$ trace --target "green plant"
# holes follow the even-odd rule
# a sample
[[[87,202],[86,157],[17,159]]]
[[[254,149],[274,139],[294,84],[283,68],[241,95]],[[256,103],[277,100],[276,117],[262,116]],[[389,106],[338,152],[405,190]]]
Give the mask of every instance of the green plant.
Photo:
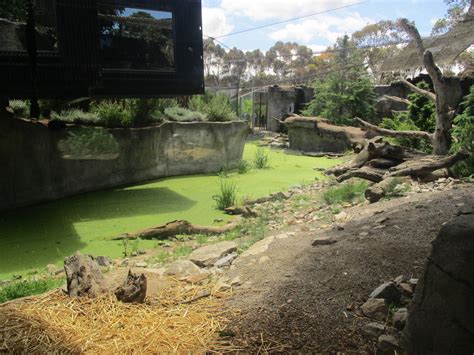
[[[160,250],[155,256],[153,259],[153,261],[158,263],[161,265],[165,264],[168,260],[170,256],[170,255],[167,251],[163,250]]]
[[[245,174],[251,170],[251,165],[248,161],[244,160],[240,160],[237,166],[238,173],[242,175]]]
[[[420,131],[420,128],[409,118],[407,113],[398,113],[392,118],[384,118],[381,123],[380,127],[397,131]],[[389,140],[396,144],[406,147],[416,149],[422,151],[429,152],[433,149],[430,144],[427,140],[420,138],[414,138],[398,137],[396,138],[390,138]]]
[[[167,119],[171,121],[182,122],[196,122],[203,121],[207,118],[204,114],[179,107],[172,107],[164,110],[165,115]]]
[[[220,189],[217,195],[212,196],[213,200],[216,201],[216,207],[220,210],[224,210],[229,207],[236,205],[237,201],[237,187],[235,183],[225,178],[220,178]]]
[[[454,126],[452,131],[453,141],[451,151],[454,152],[464,150],[469,153],[469,157],[464,161],[457,163],[451,170],[456,176],[467,177],[474,174],[474,85],[470,87],[470,93],[465,98],[461,105],[462,110],[462,114],[458,115],[454,120]]]
[[[205,235],[200,234],[195,236],[196,242],[201,245],[206,244],[209,242],[209,237],[206,235]]]
[[[96,157],[94,158],[104,157],[109,158],[118,154],[119,146],[113,135],[103,128],[79,128],[68,131],[68,135],[66,139],[60,140],[58,143],[58,148],[63,157],[77,158],[80,157]]]
[[[364,193],[368,186],[367,182],[359,182],[355,183],[349,183],[334,187],[327,190],[323,193],[323,198],[328,205],[331,205],[337,203],[349,202],[362,198]]]
[[[104,101],[94,102],[91,106],[91,111],[99,116],[101,125],[108,127],[128,127],[132,126],[132,113],[129,105],[125,101],[121,101],[103,100]]]
[[[99,115],[95,112],[85,112],[79,109],[70,109],[62,111],[59,115],[56,111],[51,113],[51,121],[60,121],[66,123],[74,124],[93,125],[100,125],[101,121]]]
[[[174,259],[185,257],[191,254],[193,250],[190,246],[188,246],[182,245],[184,246],[179,246],[174,249],[173,253]]]
[[[47,278],[49,279],[34,280],[28,281],[18,281],[10,283],[0,287],[0,303],[2,303],[15,299],[29,296],[34,295],[38,295],[60,286],[64,281],[60,279]]]
[[[213,95],[215,94],[207,94],[203,96],[193,96],[190,100],[187,107],[191,110],[201,112],[206,115],[207,119],[212,122],[220,122],[231,121],[237,119],[237,116],[233,108],[229,97],[225,95],[221,94]]]
[[[264,169],[268,167],[269,161],[268,155],[266,153],[264,148],[260,147],[256,150],[254,158],[254,164],[257,169]]]
[[[10,100],[9,105],[9,106],[13,112],[14,116],[18,118],[27,118],[29,117],[30,105],[29,101],[21,100]]]

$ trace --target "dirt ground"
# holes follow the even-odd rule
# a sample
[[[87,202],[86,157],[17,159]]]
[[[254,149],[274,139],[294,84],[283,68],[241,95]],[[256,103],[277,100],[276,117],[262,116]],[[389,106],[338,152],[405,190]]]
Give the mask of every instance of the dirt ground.
[[[348,220],[340,231],[330,228],[310,233],[308,227],[314,228],[316,224],[301,225],[287,231],[280,231],[252,248],[256,252],[244,253],[229,270],[228,278],[239,277],[241,286],[237,288],[227,306],[240,310],[240,315],[233,319],[228,333],[233,335],[233,342],[244,347],[247,351],[266,350],[270,352],[375,353],[375,344],[360,335],[360,327],[371,321],[361,316],[358,307],[366,301],[371,291],[382,283],[393,279],[399,275],[416,278],[420,277],[433,240],[443,224],[448,221],[465,205],[474,205],[474,187],[470,185],[453,190],[422,193],[363,207],[347,208]],[[312,246],[312,241],[319,237],[335,237],[338,243],[324,246]]]

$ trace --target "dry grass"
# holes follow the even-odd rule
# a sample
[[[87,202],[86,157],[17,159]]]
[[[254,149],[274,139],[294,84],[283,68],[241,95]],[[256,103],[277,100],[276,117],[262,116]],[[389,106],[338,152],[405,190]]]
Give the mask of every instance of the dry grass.
[[[49,294],[31,298],[20,302],[14,302],[0,307],[0,352],[29,353],[49,353],[53,352],[82,353],[197,353],[239,351],[219,339],[219,333],[223,331],[227,323],[226,315],[220,310],[222,299],[226,294],[215,292],[208,286],[188,286],[179,285],[164,291],[154,299],[148,299],[145,305],[119,303],[113,295],[108,294],[94,299],[67,297],[59,290]],[[181,303],[195,298],[206,291],[212,295],[188,304]]]

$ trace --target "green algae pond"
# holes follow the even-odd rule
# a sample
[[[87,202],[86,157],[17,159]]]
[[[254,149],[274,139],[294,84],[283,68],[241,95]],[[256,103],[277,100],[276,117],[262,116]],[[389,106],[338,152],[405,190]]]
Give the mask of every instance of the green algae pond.
[[[77,250],[94,255],[106,255],[112,258],[121,256],[123,249],[122,242],[109,240],[119,235],[159,225],[175,220],[187,220],[198,225],[216,225],[215,220],[229,220],[231,217],[218,210],[212,197],[219,192],[219,177],[215,174],[176,177],[161,179],[133,186],[80,195],[52,202],[7,212],[0,215],[0,279],[10,278],[14,275],[23,275],[35,269],[41,270],[48,264],[61,264],[65,257],[72,254]],[[265,169],[252,169],[245,174],[229,173],[227,178],[237,186],[237,194],[240,199],[262,197],[278,191],[283,191],[294,185],[307,184],[322,178],[321,173],[314,171],[315,167],[325,168],[338,164],[339,160],[287,154],[279,150],[264,149],[269,159],[269,167]],[[258,146],[248,143],[244,152],[244,159],[251,164]],[[140,241],[140,249],[153,248],[157,242],[151,241]]]

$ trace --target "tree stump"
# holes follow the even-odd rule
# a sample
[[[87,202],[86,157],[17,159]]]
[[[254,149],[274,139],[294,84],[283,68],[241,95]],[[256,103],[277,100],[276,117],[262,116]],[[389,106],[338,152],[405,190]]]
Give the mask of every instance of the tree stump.
[[[147,279],[144,274],[138,275],[133,274],[130,269],[128,275],[122,286],[119,286],[114,292],[118,300],[125,303],[144,303],[146,295],[147,287]]]
[[[64,263],[64,267],[67,279],[67,287],[68,295],[72,297],[85,297],[96,298],[99,294],[109,291],[105,280],[100,270],[99,266],[90,255],[83,255],[79,252],[76,252],[76,254],[65,259]]]

